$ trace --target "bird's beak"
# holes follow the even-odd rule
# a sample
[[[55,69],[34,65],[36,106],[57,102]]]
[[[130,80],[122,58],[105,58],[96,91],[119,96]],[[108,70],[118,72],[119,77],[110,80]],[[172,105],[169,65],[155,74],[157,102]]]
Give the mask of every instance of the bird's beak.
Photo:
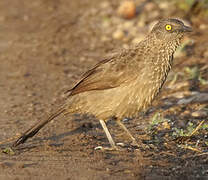
[[[182,28],[183,32],[192,32],[193,31],[191,27],[187,26],[184,25]]]

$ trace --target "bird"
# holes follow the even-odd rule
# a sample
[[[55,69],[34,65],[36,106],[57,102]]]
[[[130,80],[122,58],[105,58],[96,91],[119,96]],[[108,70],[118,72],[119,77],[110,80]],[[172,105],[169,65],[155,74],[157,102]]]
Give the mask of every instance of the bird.
[[[67,91],[68,96],[63,106],[46,119],[39,121],[22,134],[12,145],[12,147],[16,147],[35,135],[49,122],[61,114],[67,115],[76,113],[85,114],[90,114],[94,115],[101,125],[105,133],[110,144],[109,149],[118,149],[107,127],[106,123],[108,120],[113,118],[130,139],[133,143],[137,144],[137,141],[127,128],[125,126],[122,121],[125,117],[131,118],[141,111],[145,111],[151,104],[155,97],[160,91],[173,64],[173,56],[176,50],[185,34],[192,31],[191,26],[184,25],[183,21],[175,18],[167,18],[158,21],[144,39],[137,44],[127,49],[123,49],[109,57],[101,61],[85,73],[75,86]]]

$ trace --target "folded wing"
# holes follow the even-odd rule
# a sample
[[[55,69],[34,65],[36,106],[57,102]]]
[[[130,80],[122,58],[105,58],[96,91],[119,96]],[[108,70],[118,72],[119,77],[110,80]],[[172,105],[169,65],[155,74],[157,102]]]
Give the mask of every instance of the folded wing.
[[[134,57],[135,55],[132,56],[130,58],[129,53],[123,52],[122,53],[114,56],[108,59],[106,59],[97,64],[91,69],[84,74],[82,79],[71,89],[69,91],[71,92],[70,95],[74,95],[82,92],[96,90],[101,90],[113,88],[129,83],[137,77],[137,73],[133,72],[137,70],[133,67],[132,69],[132,63],[127,62],[135,59]]]

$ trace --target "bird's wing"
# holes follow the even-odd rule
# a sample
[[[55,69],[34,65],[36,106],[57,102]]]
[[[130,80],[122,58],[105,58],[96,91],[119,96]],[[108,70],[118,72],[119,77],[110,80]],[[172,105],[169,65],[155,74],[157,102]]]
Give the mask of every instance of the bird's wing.
[[[71,91],[70,95],[74,95],[82,92],[94,90],[101,90],[113,88],[120,86],[125,83],[127,83],[133,80],[138,76],[135,72],[135,66],[132,66],[132,63],[130,62],[135,54],[133,53],[129,57],[129,53],[125,51],[120,54],[104,60],[97,64],[91,69],[84,74],[82,79],[71,89],[67,92]]]

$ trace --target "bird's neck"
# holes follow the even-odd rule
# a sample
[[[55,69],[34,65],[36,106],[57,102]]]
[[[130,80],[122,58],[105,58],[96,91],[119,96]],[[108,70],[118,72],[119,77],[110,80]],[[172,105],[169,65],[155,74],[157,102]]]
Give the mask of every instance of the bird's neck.
[[[167,41],[166,43],[160,45],[163,47],[163,48],[167,50],[169,54],[173,54],[179,46],[181,44],[181,40],[182,39],[178,38],[176,39],[175,39],[171,41]]]
[[[151,34],[153,35],[149,35],[153,37],[147,39],[151,39],[152,40],[148,43],[152,48],[153,46],[156,51],[158,50],[160,54],[161,53],[165,53],[173,55],[173,54],[181,43],[182,36],[179,37],[174,39],[159,39],[155,36],[157,35]]]
[[[180,38],[169,41],[157,39],[154,39],[154,37],[148,37],[147,39],[143,41],[144,46],[147,46],[142,50],[147,52],[144,53],[142,53],[146,55],[143,58],[145,64],[149,64],[151,65],[146,67],[151,68],[153,68],[151,70],[153,74],[159,74],[157,78],[161,80],[162,81],[164,80],[172,66],[173,56],[173,55],[177,48],[180,44]],[[151,77],[155,77],[157,76],[153,76]]]

